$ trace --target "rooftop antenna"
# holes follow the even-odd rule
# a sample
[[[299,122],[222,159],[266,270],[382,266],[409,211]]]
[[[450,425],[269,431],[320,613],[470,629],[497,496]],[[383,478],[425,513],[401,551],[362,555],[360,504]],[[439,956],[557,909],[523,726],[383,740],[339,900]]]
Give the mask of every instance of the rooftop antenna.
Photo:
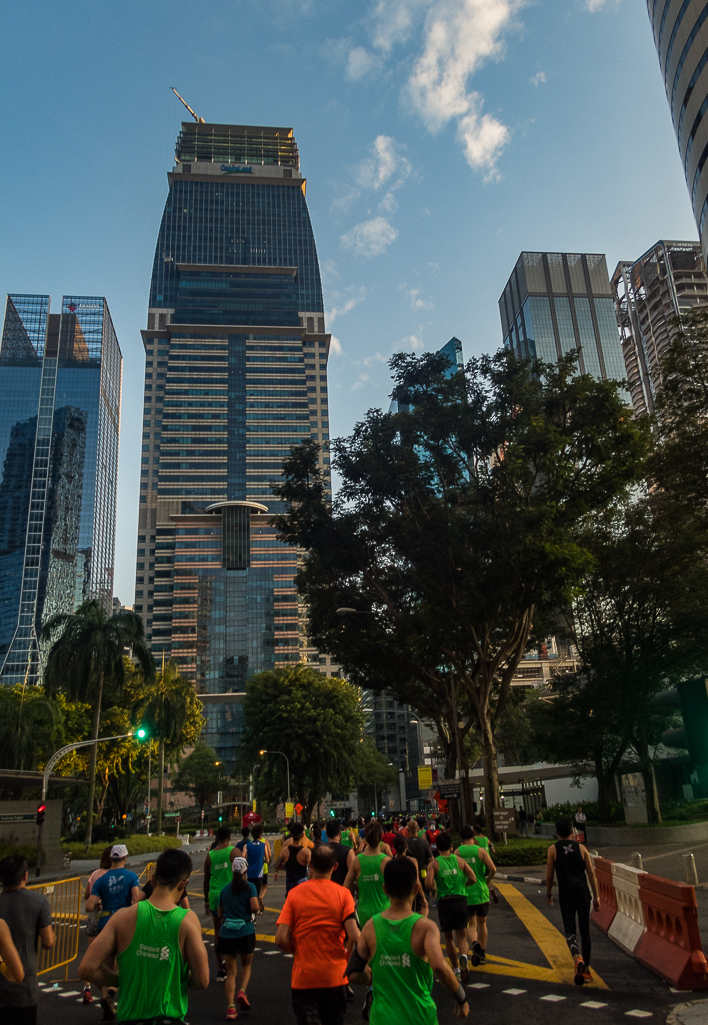
[[[173,92],[186,108],[193,117],[196,123],[205,123],[205,119],[198,116],[176,90],[174,87],[170,87]]]

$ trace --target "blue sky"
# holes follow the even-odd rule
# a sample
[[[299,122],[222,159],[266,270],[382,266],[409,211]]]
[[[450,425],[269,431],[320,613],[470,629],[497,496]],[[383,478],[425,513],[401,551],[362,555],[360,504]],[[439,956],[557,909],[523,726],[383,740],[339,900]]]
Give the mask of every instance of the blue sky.
[[[644,0],[205,0],[103,3],[90,0],[4,5],[0,53],[5,144],[0,195],[0,292],[106,295],[125,356],[115,591],[128,604],[133,597],[143,373],[142,342],[153,253],[183,109],[168,88],[173,85],[208,122],[292,125],[299,147],[322,270],[328,326],[335,336],[329,374],[332,435],[346,434],[369,407],[386,405],[390,383],[386,362],[392,351],[436,349],[454,334],[463,340],[466,356],[497,348],[501,340],[497,300],[521,249],[606,252],[610,273],[619,259],[636,258],[660,238],[697,238]]]

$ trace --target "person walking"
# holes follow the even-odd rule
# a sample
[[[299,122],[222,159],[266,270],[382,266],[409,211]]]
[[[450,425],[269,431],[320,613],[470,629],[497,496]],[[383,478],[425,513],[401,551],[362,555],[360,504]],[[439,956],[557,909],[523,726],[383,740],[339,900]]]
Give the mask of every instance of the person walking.
[[[285,868],[286,880],[286,896],[295,887],[306,881],[312,853],[312,849],[305,846],[302,842],[304,829],[301,823],[294,823],[291,828],[292,842],[284,846],[274,868],[276,882],[280,868]]]
[[[49,949],[56,943],[49,902],[45,896],[27,889],[29,872],[27,862],[22,856],[12,855],[0,860],[0,920],[4,921],[7,929],[3,928],[4,946],[10,955],[7,964],[11,972],[0,971],[0,1020],[3,1025],[36,1025],[39,990],[37,982],[37,954],[38,942],[45,949]],[[23,975],[18,978],[18,966],[7,943],[7,932],[19,958]]]
[[[135,904],[139,899],[139,880],[137,874],[125,868],[128,855],[127,847],[123,844],[117,844],[112,847],[110,856],[111,866],[109,870],[98,878],[92,887],[91,894],[85,905],[87,913],[95,912],[100,904],[101,909],[98,924],[99,935],[110,919],[117,911]],[[113,1002],[115,995],[114,990],[104,986],[100,1002],[103,1012],[103,1021],[113,1021],[116,1016]]]
[[[341,842],[341,824],[335,820],[330,820],[326,826],[327,844],[333,849],[337,860],[337,864],[331,875],[331,880],[338,885],[344,885],[348,870],[356,855],[353,849]]]
[[[476,883],[466,886],[466,894],[468,906],[468,938],[472,951],[472,965],[476,967],[486,963],[486,950],[488,939],[487,918],[489,913],[490,895],[494,890],[491,885],[496,869],[486,849],[476,844],[473,827],[464,826],[461,831],[462,844],[457,850],[457,855],[468,863],[476,876]]]
[[[214,950],[217,963],[217,982],[222,983],[226,981],[226,969],[223,959],[218,952],[218,941],[221,921],[218,915],[218,905],[221,889],[231,881],[232,875],[231,865],[235,848],[230,842],[231,832],[229,826],[219,826],[216,832],[215,845],[206,853],[203,872],[203,887],[205,910],[205,915],[211,915],[214,929]]]
[[[368,1018],[370,1025],[386,1025],[403,1020],[409,1025],[438,1025],[437,1008],[432,995],[434,977],[455,996],[455,1017],[466,1018],[470,1010],[464,988],[445,960],[441,947],[439,929],[433,922],[415,913],[412,908],[418,878],[415,860],[406,856],[392,859],[384,869],[384,884],[390,900],[390,907],[372,918],[364,927],[348,964],[347,969],[351,983],[371,986],[364,1009],[370,1008]]]
[[[243,847],[242,854],[247,859],[248,865],[247,877],[249,882],[254,884],[258,893],[259,913],[264,913],[264,906],[263,899],[266,894],[268,883],[268,870],[272,855],[269,843],[262,838],[263,827],[260,823],[252,827],[252,840]]]
[[[584,843],[587,839],[586,834],[586,824],[587,818],[581,805],[577,807],[574,817],[574,827],[576,835],[577,835],[583,838],[579,841]]]
[[[575,964],[574,983],[579,986],[593,981],[590,969],[591,946],[590,923],[589,919],[591,898],[588,882],[592,891],[593,910],[597,912],[600,908],[598,885],[590,856],[585,846],[572,839],[573,825],[568,819],[556,822],[557,842],[549,847],[547,856],[546,885],[548,904],[553,907],[553,888],[554,872],[558,883],[558,897],[566,940]],[[578,947],[578,932],[580,936],[582,955]]]
[[[89,877],[85,890],[84,897],[85,902],[89,900],[94,883],[106,873],[111,867],[111,856],[112,846],[110,845],[102,851],[98,869],[94,870]],[[95,910],[88,914],[86,930],[87,944],[90,945],[99,933],[99,924],[101,916],[101,907],[99,903]],[[84,1004],[89,1004],[93,1002],[93,997],[90,984],[86,984],[83,990],[82,999]]]
[[[293,956],[291,985],[292,1001],[297,1025],[343,1025],[346,1008],[347,956],[344,937],[353,945],[360,938],[353,897],[348,889],[331,881],[331,875],[337,862],[334,850],[324,843],[311,852],[311,878],[290,891],[278,920],[275,941],[282,951]]]
[[[219,939],[219,952],[224,960],[226,971],[225,992],[227,1003],[226,1020],[234,1020],[238,1017],[237,1005],[246,1012],[251,1008],[246,993],[251,974],[251,968],[256,939],[253,917],[259,910],[258,896],[255,885],[246,879],[248,864],[245,858],[238,856],[232,862],[232,881],[224,887],[220,894],[218,913],[221,920]],[[236,993],[236,984],[239,955],[241,960],[242,974],[240,990]]]
[[[114,990],[120,985],[120,998],[117,1009],[118,1022],[148,1022],[158,1020],[168,1023],[183,1022],[188,1008],[188,988],[203,989],[209,984],[209,967],[198,918],[194,912],[178,906],[192,870],[191,857],[181,849],[168,849],[160,855],[156,864],[154,889],[151,898],[114,912],[96,940],[87,950],[79,967],[79,977],[102,987]],[[117,958],[119,973],[107,965]]]
[[[451,839],[449,833],[443,832],[437,837],[438,855],[431,863],[426,879],[426,886],[429,890],[437,886],[440,930],[445,935],[446,949],[454,973],[462,983],[466,984],[469,975],[467,926],[468,910],[466,891],[467,879],[473,884],[477,882],[474,872],[466,862],[451,850]]]
[[[521,804],[518,810],[518,814],[520,837],[528,837],[528,816],[525,807]]]
[[[534,832],[537,836],[541,834],[541,825],[543,821],[543,814],[541,810],[542,809],[538,809],[534,817]]]
[[[389,901],[383,890],[383,868],[392,859],[381,850],[380,846],[382,835],[382,829],[380,823],[373,821],[366,826],[364,842],[364,849],[352,862],[348,871],[344,886],[351,890],[358,886],[358,915],[361,926],[373,916],[388,907]]]

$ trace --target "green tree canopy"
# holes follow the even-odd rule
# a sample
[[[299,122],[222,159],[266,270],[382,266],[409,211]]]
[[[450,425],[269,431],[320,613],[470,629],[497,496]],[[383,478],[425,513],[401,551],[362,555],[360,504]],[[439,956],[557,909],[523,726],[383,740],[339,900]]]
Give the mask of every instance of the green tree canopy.
[[[181,762],[177,771],[171,779],[173,790],[190,794],[202,809],[216,793],[227,785],[229,780],[223,769],[213,748],[202,742],[198,742],[191,753]]]
[[[370,736],[364,736],[360,742],[353,765],[351,781],[351,789],[356,791],[374,812],[378,813],[378,804],[383,793],[397,788],[399,781],[398,773],[395,766],[391,765],[386,757],[377,749],[373,740]]]

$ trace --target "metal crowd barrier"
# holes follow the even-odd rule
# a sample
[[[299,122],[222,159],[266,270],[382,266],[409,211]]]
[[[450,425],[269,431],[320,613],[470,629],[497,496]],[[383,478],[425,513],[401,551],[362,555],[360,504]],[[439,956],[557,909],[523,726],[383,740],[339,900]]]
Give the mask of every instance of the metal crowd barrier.
[[[140,882],[143,883],[147,882],[151,877],[155,870],[156,866],[156,862],[148,862],[143,870],[138,877]]]
[[[49,950],[39,947],[37,975],[65,966],[65,979],[68,979],[68,965],[78,957],[79,935],[83,893],[82,882],[80,876],[68,879],[44,884],[31,885],[26,888],[40,891],[49,901],[57,941]]]

